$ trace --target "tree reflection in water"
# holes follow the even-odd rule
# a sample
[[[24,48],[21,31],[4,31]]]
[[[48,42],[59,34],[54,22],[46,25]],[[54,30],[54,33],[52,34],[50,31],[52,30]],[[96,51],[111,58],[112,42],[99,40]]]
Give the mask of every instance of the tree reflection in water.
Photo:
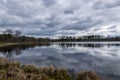
[[[108,44],[94,43],[59,43],[59,47],[62,48],[66,48],[75,47],[79,47],[92,48],[100,48],[105,46],[109,47],[113,46],[118,47],[120,46],[120,44]]]
[[[71,48],[77,47],[82,48],[80,47],[89,48],[100,48],[105,46],[110,47],[112,46],[113,48],[113,46],[118,47],[120,46],[120,44],[108,44],[94,43],[76,43],[72,42],[74,43],[69,42],[71,43],[67,42],[66,43],[64,42],[65,43],[60,42],[58,43],[45,43],[35,44],[31,44],[17,45],[2,47],[0,49],[0,53],[1,53],[6,57],[13,57],[11,56],[16,55],[17,56],[22,54],[22,50],[23,51],[27,49],[32,49],[36,47],[40,47],[44,46],[49,47],[53,45],[56,45],[60,47],[58,48],[70,48],[73,47]]]
[[[35,47],[40,46],[38,47],[45,46],[49,47],[50,45],[50,43],[41,43],[39,44],[29,44],[15,45],[3,47],[0,47],[0,53],[1,53],[6,57],[13,57],[11,56],[15,55],[18,56],[16,55],[21,55],[22,53],[22,51],[29,49],[33,49]]]

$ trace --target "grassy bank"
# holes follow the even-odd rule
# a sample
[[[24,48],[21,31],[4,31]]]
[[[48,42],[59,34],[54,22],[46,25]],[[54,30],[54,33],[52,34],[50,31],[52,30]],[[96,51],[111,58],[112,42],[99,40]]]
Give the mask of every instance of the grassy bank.
[[[0,47],[12,46],[19,45],[31,45],[29,44],[33,45],[32,44],[36,45],[37,44],[42,44],[40,45],[45,44],[47,44],[47,42],[21,42],[17,43],[0,43]]]
[[[0,43],[0,47],[4,47],[13,45],[17,45],[21,43]]]
[[[0,58],[0,80],[72,80],[72,79],[71,75],[67,72],[68,71],[62,68],[56,68],[52,66],[46,67],[37,67],[33,65],[23,65],[16,61],[12,61],[2,58]],[[76,80],[100,80],[99,76],[96,74],[95,73],[86,71],[87,72],[81,72],[77,74],[76,75]]]

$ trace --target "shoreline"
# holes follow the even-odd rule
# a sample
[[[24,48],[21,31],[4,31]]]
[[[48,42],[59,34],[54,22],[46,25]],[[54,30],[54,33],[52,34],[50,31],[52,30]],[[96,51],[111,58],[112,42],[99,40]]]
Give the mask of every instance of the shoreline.
[[[0,47],[12,46],[17,45],[22,45],[35,44],[40,44],[53,43],[79,43],[83,44],[90,43],[97,43],[95,44],[99,43],[102,44],[100,43],[104,44],[108,43],[106,44],[120,44],[120,41],[77,41],[79,42],[75,41],[56,41],[58,42],[54,41],[56,42],[22,42],[14,43],[10,42],[9,44],[9,42],[5,43],[0,43]]]
[[[4,47],[17,45],[23,45],[36,44],[41,44],[50,43],[48,42],[23,42],[15,43],[9,42],[11,43],[0,43],[0,47]]]

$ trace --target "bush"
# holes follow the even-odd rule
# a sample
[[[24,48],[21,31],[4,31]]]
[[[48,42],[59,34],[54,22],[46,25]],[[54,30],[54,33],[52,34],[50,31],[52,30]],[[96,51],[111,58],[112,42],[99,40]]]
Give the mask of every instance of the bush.
[[[93,72],[85,71],[87,72],[80,72],[77,76],[77,80],[101,80],[99,76]]]
[[[72,80],[72,79],[71,75],[67,72],[68,71],[62,68],[56,68],[52,66],[44,67],[36,67],[33,65],[22,65],[18,62],[14,61],[10,61],[6,59],[0,58],[0,80]],[[81,72],[83,73],[79,73],[77,77],[77,80],[100,80],[100,79],[95,73],[91,72]]]

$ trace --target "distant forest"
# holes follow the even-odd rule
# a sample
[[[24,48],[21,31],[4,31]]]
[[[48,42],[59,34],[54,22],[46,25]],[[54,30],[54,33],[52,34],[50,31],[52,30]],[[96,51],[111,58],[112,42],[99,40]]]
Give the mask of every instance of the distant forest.
[[[81,41],[87,41],[85,42],[90,41],[120,41],[120,36],[111,37],[109,36],[105,37],[100,35],[89,35],[85,36],[76,37],[68,36],[63,36],[56,40],[57,41],[73,41],[71,42],[78,41],[78,42]]]
[[[23,35],[21,34],[23,33],[18,30],[12,31],[14,30],[8,29],[6,29],[6,30],[1,33],[3,34],[0,34],[0,43],[7,42],[78,42],[82,41],[80,42],[85,41],[120,41],[120,36],[111,37],[109,36],[105,37],[100,35],[91,35],[87,36],[89,35],[85,36],[76,37],[70,36],[60,36],[59,39],[55,39],[45,38],[39,38],[31,37]]]
[[[23,33],[18,30],[16,30],[14,31],[10,29],[6,29],[6,30],[1,33],[3,34],[0,34],[0,43],[7,42],[46,42],[51,41],[47,38],[39,38],[31,37],[23,35],[21,34]]]

